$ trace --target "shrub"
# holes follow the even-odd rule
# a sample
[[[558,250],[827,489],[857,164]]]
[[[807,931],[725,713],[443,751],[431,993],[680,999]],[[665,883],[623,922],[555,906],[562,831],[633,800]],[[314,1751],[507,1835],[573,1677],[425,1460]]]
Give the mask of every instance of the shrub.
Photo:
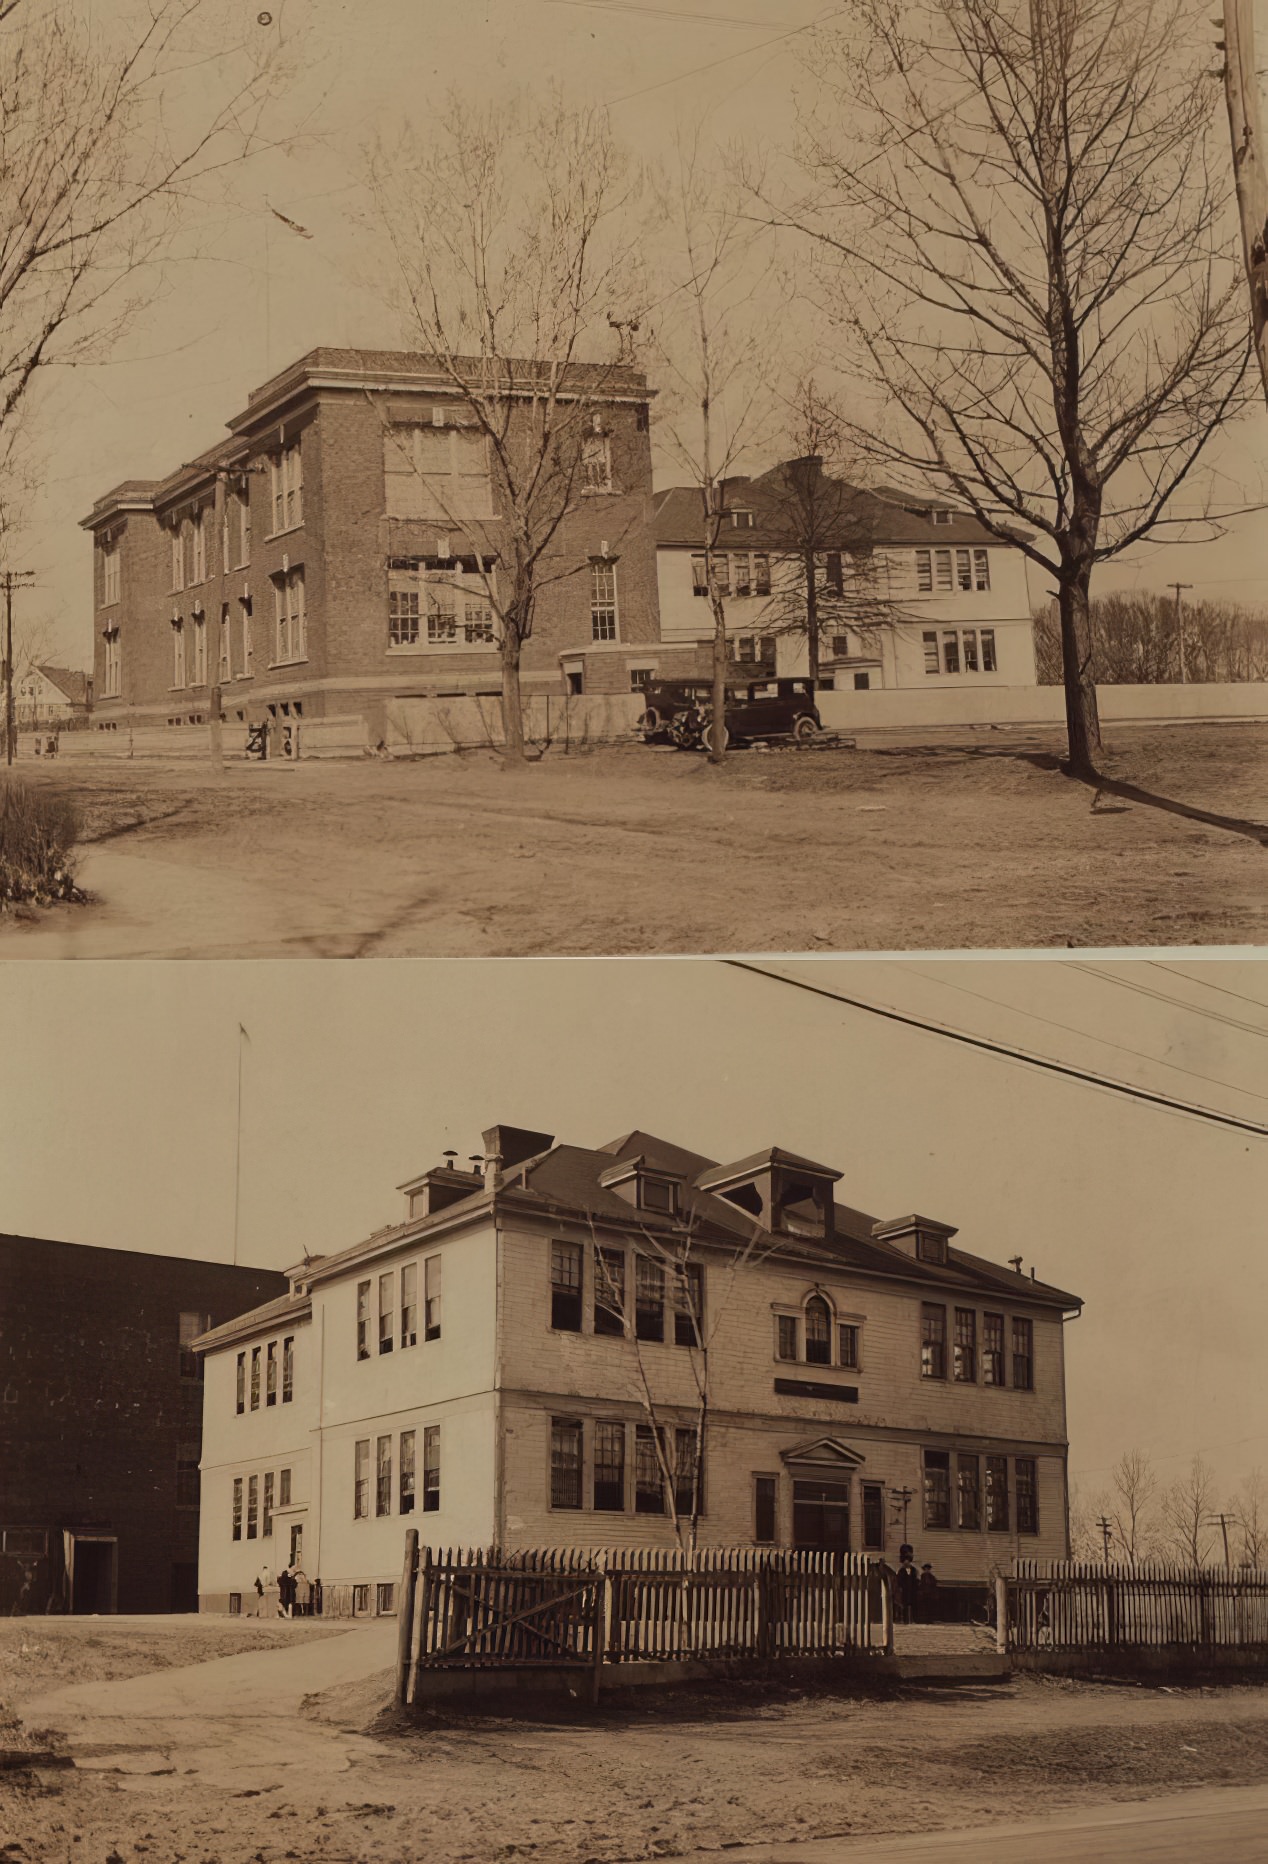
[[[10,779],[0,790],[0,908],[24,901],[47,903],[56,899],[77,899],[82,897],[74,883],[72,852],[80,831],[79,816],[70,802]]]

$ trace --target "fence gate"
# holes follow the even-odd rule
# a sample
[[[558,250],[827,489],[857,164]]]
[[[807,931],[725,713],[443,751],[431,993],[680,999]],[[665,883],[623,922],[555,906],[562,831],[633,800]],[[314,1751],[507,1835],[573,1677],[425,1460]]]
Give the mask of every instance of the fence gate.
[[[593,1668],[602,1655],[603,1575],[586,1556],[547,1562],[498,1550],[421,1550],[417,1583],[417,1663],[420,1668]]]

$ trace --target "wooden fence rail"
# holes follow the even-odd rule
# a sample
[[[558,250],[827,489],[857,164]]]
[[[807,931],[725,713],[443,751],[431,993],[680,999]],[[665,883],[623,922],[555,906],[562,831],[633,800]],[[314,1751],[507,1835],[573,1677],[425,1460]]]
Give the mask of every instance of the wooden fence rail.
[[[1241,1649],[1268,1645],[1268,1571],[1245,1568],[1193,1568],[1159,1562],[1132,1564],[1017,1560],[1012,1574],[1000,1578],[997,1589],[1000,1643],[1006,1650],[1073,1649],[1103,1646],[1160,1647],[1166,1645],[1216,1646]]]
[[[893,1643],[888,1570],[866,1555],[756,1548],[706,1548],[689,1555],[674,1549],[419,1549],[413,1532],[407,1538],[401,1598],[397,1699],[412,1700],[418,1673],[435,1668],[487,1669],[574,1668],[598,1674],[605,1664],[842,1655],[851,1650],[886,1649]]]

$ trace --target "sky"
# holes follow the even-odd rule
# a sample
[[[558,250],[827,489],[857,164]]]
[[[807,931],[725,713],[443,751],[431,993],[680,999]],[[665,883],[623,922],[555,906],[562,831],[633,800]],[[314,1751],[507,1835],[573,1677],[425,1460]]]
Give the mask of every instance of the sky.
[[[283,100],[286,123],[303,134],[291,150],[266,154],[234,180],[234,206],[195,208],[144,310],[107,361],[49,372],[33,406],[30,440],[36,480],[19,546],[37,586],[21,598],[20,621],[46,625],[53,658],[75,666],[91,663],[90,546],[78,523],[98,496],[125,477],[159,477],[217,440],[254,386],[316,344],[396,346],[402,336],[381,290],[383,255],[356,219],[359,150],[404,117],[424,127],[431,103],[451,86],[477,85],[482,93],[555,80],[570,97],[609,104],[615,131],[640,158],[664,158],[679,128],[700,124],[722,144],[740,136],[772,148],[787,146],[796,128],[796,97],[810,82],[802,60],[808,27],[835,10],[811,0],[490,0],[456,8],[444,0],[274,0],[269,27],[256,27],[257,0],[213,0],[236,30],[279,38],[293,67]],[[1100,576],[1099,587],[1157,590],[1177,580],[1193,585],[1187,597],[1259,602],[1268,590],[1268,526],[1256,511],[1230,522],[1226,536],[1204,544],[1144,542]],[[1268,500],[1268,414],[1257,408],[1210,451],[1210,476],[1196,475],[1176,508],[1192,514],[1211,497],[1226,509]],[[93,0],[106,21],[131,0]],[[1043,599],[1043,578],[1031,571],[1031,598]],[[273,209],[297,223],[310,238],[286,228]]]
[[[12,965],[0,968],[0,1026],[5,1032],[0,1104],[0,1230],[78,1243],[223,1260],[242,1262],[279,1269],[350,1244],[403,1214],[396,1187],[455,1148],[461,1160],[480,1150],[483,1129],[504,1121],[596,1146],[638,1127],[723,1161],[775,1143],[841,1169],[840,1199],[883,1220],[915,1211],[958,1227],[960,1245],[1000,1263],[1014,1255],[1086,1304],[1067,1330],[1071,1472],[1092,1493],[1122,1449],[1144,1447],[1170,1480],[1200,1451],[1230,1488],[1248,1468],[1268,1468],[1268,1385],[1263,1376],[1263,1314],[1268,1311],[1266,1140],[1000,1058],[713,960],[568,960]],[[803,981],[1268,1126],[1268,977],[1262,962],[1148,960],[762,960]]]

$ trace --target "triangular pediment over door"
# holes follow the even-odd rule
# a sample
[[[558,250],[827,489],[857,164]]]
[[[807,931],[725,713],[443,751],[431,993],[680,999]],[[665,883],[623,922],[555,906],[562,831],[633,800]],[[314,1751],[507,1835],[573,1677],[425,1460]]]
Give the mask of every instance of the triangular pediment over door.
[[[795,1446],[781,1452],[781,1460],[790,1467],[845,1473],[861,1468],[866,1461],[863,1455],[836,1437],[824,1436]]]

